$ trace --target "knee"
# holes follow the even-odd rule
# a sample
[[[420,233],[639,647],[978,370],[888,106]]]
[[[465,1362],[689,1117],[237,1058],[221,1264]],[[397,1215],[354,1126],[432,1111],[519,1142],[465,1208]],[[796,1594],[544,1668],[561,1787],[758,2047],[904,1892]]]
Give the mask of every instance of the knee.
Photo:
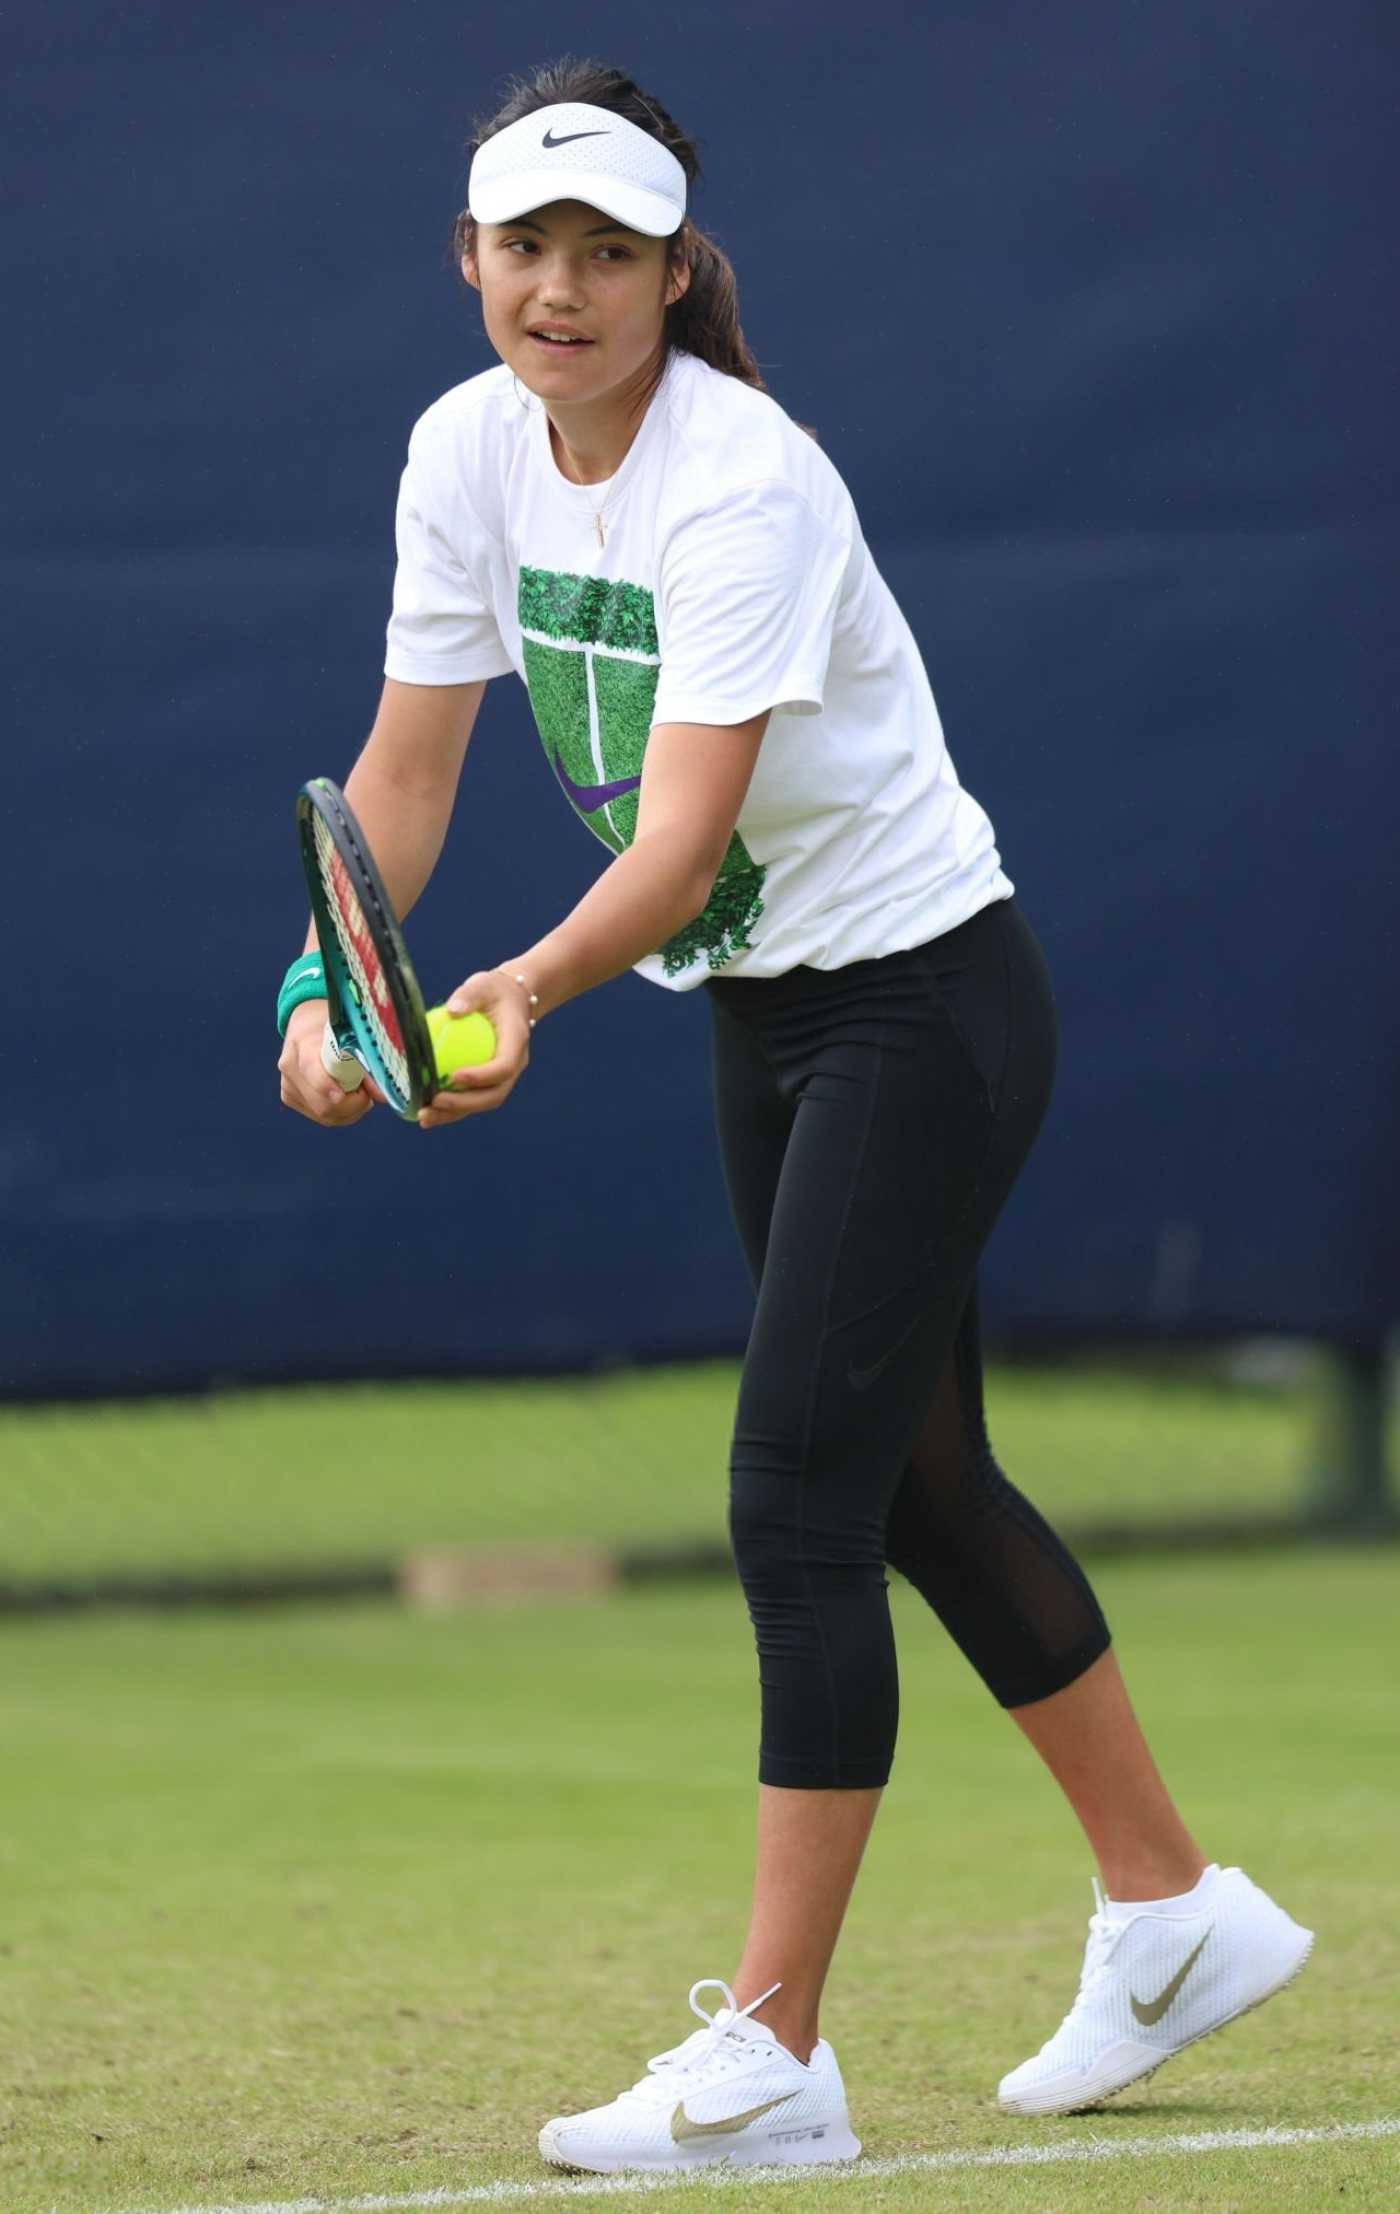
[[[800,1550],[801,1521],[798,1479],[732,1463],[728,1507],[728,1531],[736,1566],[744,1584],[780,1579],[796,1565]]]
[[[858,1510],[849,1498],[832,1497],[829,1488],[809,1476],[798,1476],[736,1463],[731,1466],[728,1519],[730,1541],[739,1575],[749,1589],[760,1584],[775,1592],[821,1586],[837,1590],[875,1580],[882,1583],[885,1560],[884,1522]]]

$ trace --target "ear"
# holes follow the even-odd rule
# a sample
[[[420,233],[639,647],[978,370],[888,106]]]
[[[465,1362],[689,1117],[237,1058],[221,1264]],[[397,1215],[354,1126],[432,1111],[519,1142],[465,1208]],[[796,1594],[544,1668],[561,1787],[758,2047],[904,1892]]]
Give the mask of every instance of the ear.
[[[689,289],[692,273],[691,263],[687,254],[671,259],[669,267],[668,281],[663,305],[668,307],[676,303]]]
[[[467,252],[463,252],[460,258],[460,266],[462,274],[467,283],[479,291],[481,290],[477,264]]]

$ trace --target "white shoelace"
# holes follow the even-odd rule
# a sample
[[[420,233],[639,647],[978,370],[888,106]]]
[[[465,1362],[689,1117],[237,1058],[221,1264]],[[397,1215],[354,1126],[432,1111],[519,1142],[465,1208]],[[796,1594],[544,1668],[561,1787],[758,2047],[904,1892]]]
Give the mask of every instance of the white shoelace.
[[[1106,1913],[1106,1899],[1097,1877],[1092,1880],[1097,1908],[1089,1919],[1087,1944],[1077,1993],[1069,2013],[1054,2036],[1058,2037],[1086,2011],[1092,2002],[1098,1985],[1108,1966],[1118,1938],[1127,1924],[1110,1921]]]
[[[751,2018],[753,2012],[780,1988],[780,1981],[738,2010],[732,1989],[720,1978],[699,1979],[690,1989],[689,2004],[707,2027],[690,2034],[680,2045],[648,2060],[648,2073],[633,2086],[634,2092],[653,2097],[674,2097],[678,2080],[717,2073],[737,2065],[753,2040],[735,2029],[735,2023]],[[711,1986],[723,1992],[726,2004],[711,2014],[697,2001],[696,1993]]]

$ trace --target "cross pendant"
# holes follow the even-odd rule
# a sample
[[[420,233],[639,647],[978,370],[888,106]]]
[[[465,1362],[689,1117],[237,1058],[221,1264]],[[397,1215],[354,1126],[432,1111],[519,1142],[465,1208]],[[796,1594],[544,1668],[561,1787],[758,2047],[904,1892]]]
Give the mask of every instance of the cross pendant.
[[[600,549],[604,547],[605,542],[604,527],[600,513],[595,513],[594,519],[598,542]]]

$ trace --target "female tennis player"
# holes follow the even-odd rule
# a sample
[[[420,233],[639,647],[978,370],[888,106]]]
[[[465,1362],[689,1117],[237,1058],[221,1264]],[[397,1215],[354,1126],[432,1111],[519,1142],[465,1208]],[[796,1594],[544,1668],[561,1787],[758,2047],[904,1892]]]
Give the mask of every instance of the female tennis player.
[[[1062,2113],[1107,2097],[1278,1990],[1301,1968],[1313,1939],[1241,1872],[1207,1860],[1166,1791],[1130,1705],[1103,1614],[1080,1566],[994,1460],[983,1421],[976,1264],[1047,1111],[1058,1043],[1051,980],[981,808],[958,781],[915,640],[866,546],[847,485],[819,445],[767,392],[738,325],[733,270],[685,213],[696,149],[662,107],[614,68],[567,59],[524,82],[477,137],[456,248],[501,363],[446,392],[413,427],[397,512],[397,563],[381,708],[346,788],[400,913],[410,909],[437,859],[484,684],[514,670],[525,682],[553,782],[614,857],[584,899],[539,942],[464,980],[448,1004],[491,1016],[499,1053],[421,1112],[426,1129],[499,1108],[526,1072],[535,1022],[628,967],[673,993],[703,987],[712,1012],[714,1099],[726,1186],[757,1294],[731,1446],[730,1532],[756,1639],[761,1690],[757,1867],[748,1937],[730,1982],[703,1977],[689,1995],[702,2024],[611,2102],[543,2127],[547,2160],[581,2170],[850,2159],[859,2153],[835,2052],[819,2031],[819,1998],[894,1751],[898,1701],[886,1564],[912,1581],[1066,1793],[1099,1869],[1079,1992],[1058,2031],[999,2084],[1012,2114]],[[286,1022],[282,1098],[326,1126],[358,1120],[371,1101],[335,1088],[319,1061],[325,1006],[312,985]],[[813,343],[833,308],[813,305]]]

